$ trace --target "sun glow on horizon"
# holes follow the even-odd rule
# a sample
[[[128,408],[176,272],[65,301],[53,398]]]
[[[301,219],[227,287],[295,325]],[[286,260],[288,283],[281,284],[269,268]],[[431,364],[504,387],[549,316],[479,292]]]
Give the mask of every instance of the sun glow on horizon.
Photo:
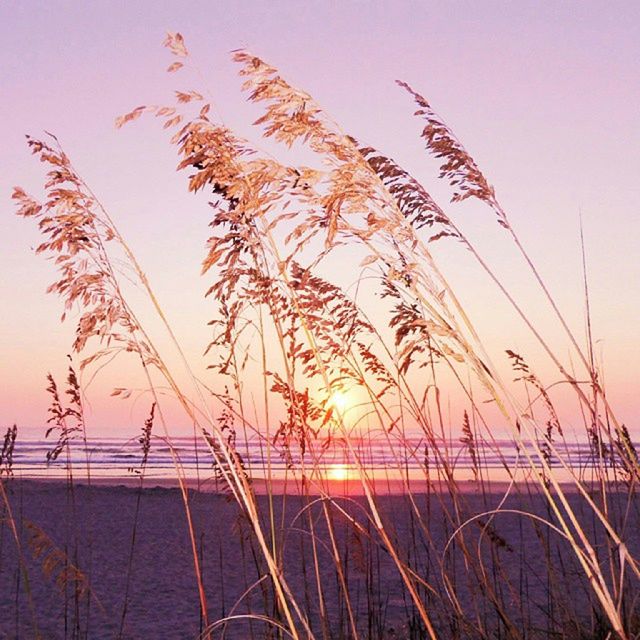
[[[351,401],[349,400],[348,395],[345,391],[339,390],[335,390],[331,395],[329,401],[329,406],[341,414],[344,414],[352,405]]]

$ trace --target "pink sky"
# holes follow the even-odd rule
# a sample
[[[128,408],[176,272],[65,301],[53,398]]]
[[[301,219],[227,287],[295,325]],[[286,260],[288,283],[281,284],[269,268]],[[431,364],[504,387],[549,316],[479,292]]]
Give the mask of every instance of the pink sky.
[[[229,125],[255,137],[248,126],[256,111],[245,105],[228,51],[244,46],[276,65],[289,80],[311,92],[350,133],[388,153],[418,177],[443,204],[449,191],[436,178],[436,164],[425,155],[412,105],[393,80],[404,79],[425,95],[466,145],[488,177],[578,336],[584,337],[578,219],[582,211],[589,265],[595,334],[604,363],[609,394],[620,417],[638,437],[640,352],[640,263],[638,257],[640,194],[640,7],[639,3],[541,2],[79,2],[33,1],[0,3],[0,72],[3,112],[0,122],[0,191],[4,199],[0,221],[0,424],[16,423],[39,434],[46,416],[45,373],[62,374],[73,326],[60,326],[61,302],[43,292],[53,275],[53,268],[31,250],[39,240],[33,225],[14,216],[10,197],[13,184],[36,190],[42,181],[41,167],[27,153],[23,133],[55,132],[80,171],[103,200],[146,269],[189,356],[204,367],[200,354],[206,343],[210,306],[201,300],[208,281],[198,278],[209,214],[204,201],[187,195],[184,177],[175,173],[176,156],[156,122],[142,122],[117,132],[113,119],[138,104],[166,102],[172,89],[209,89]],[[459,246],[441,243],[435,253],[496,354],[508,347],[526,353],[542,375],[552,371],[525,331],[507,312]],[[569,351],[543,303],[488,212],[481,204],[469,203],[447,209],[484,249],[568,363]],[[128,372],[116,371],[97,383],[90,394],[92,427],[98,432],[138,431],[145,408],[109,404],[104,391]],[[182,32],[205,80],[199,85],[164,73],[170,58],[160,45],[167,30]]]

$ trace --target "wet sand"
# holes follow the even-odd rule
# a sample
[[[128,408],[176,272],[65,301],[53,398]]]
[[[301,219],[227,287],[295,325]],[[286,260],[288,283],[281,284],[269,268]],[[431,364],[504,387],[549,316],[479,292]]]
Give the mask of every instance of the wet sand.
[[[13,479],[5,483],[18,532],[32,603],[31,609],[15,541],[6,516],[0,526],[0,638],[34,638],[34,618],[42,638],[118,638],[122,627],[122,638],[198,638],[203,629],[192,551],[181,493],[174,487],[148,485],[140,492],[135,481],[94,480],[92,486],[77,484],[70,494],[64,482]],[[344,495],[336,500],[361,526],[356,531],[336,508],[328,507],[334,529],[336,548],[331,548],[322,500],[279,494],[273,499],[278,540],[284,541],[284,574],[296,598],[309,614],[311,627],[318,638],[352,637],[349,615],[332,559],[334,552],[342,557],[355,625],[362,638],[422,638],[418,619],[389,553],[366,518],[363,497]],[[547,528],[534,526],[532,518],[509,512],[496,517],[490,529],[483,530],[476,519],[464,528],[468,548],[477,552],[494,586],[506,589],[500,596],[511,617],[525,627],[542,629],[529,637],[544,637],[549,611],[558,624],[589,615],[588,590],[570,550],[557,535],[549,537]],[[423,516],[421,520],[412,517],[408,497],[398,492],[379,495],[380,513],[397,548],[438,595],[419,587],[442,637],[474,637],[472,629],[452,629],[451,608],[440,572],[442,562],[453,579],[456,597],[471,619],[478,616],[488,624],[499,619],[457,542],[446,546],[452,530],[443,514],[453,508],[448,495],[417,492],[414,498]],[[275,614],[268,576],[241,599],[242,594],[267,573],[247,520],[240,508],[222,493],[189,489],[189,497],[210,622],[228,615],[237,602],[236,614]],[[54,583],[61,570],[45,575],[43,558],[34,558],[34,531],[43,531],[51,549],[74,561],[91,586],[90,597],[75,598],[71,579],[60,589]],[[465,519],[496,508],[502,499],[502,486],[483,496],[468,486],[464,496]],[[226,639],[265,638],[265,625],[242,620],[227,625]],[[513,495],[502,508],[523,509],[547,519],[548,511],[540,496]],[[607,538],[574,492],[569,498],[602,552]],[[628,541],[632,554],[640,551],[638,506],[636,498],[629,511]],[[318,602],[318,583],[313,572],[311,526],[315,536],[325,613],[323,624]],[[265,528],[269,529],[267,496],[257,497]],[[622,493],[613,502],[621,514],[628,508]],[[545,553],[551,557],[552,575],[546,570]],[[132,533],[137,523],[132,554]]]

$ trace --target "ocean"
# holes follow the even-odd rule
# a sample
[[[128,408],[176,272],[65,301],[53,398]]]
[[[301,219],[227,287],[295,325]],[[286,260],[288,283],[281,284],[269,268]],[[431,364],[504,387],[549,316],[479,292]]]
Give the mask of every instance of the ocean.
[[[356,469],[364,469],[374,477],[398,478],[404,476],[412,478],[436,477],[445,466],[458,480],[475,480],[477,468],[484,478],[504,480],[515,474],[540,467],[540,462],[532,446],[504,439],[489,443],[476,442],[472,451],[468,444],[455,439],[438,441],[438,455],[425,438],[417,436],[399,439],[386,435],[381,437],[353,438],[349,451],[344,441],[336,439],[326,448],[314,447],[316,453],[293,451],[289,452],[274,444],[268,457],[266,440],[256,438],[237,441],[236,447],[250,476],[258,478],[283,478],[295,468],[305,468],[338,480],[356,476]],[[47,454],[55,448],[56,439],[16,440],[13,456],[13,471],[17,476],[37,478],[65,477],[69,463],[76,477],[86,474],[88,465],[92,477],[138,478],[142,470],[143,452],[139,438],[110,437],[83,439],[76,436],[55,460],[47,461]],[[170,478],[175,476],[177,462],[186,478],[212,478],[215,470],[212,453],[202,437],[174,437],[169,441],[154,435],[151,440],[144,473],[147,478]],[[561,456],[550,454],[547,461],[561,479],[568,479],[571,473],[584,478],[594,470],[595,457],[588,441],[556,444]]]

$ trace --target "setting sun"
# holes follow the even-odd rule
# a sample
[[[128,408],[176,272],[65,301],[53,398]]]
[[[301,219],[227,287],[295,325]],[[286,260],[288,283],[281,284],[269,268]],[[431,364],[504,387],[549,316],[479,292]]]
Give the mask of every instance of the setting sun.
[[[347,394],[343,391],[334,391],[330,397],[329,406],[336,410],[340,413],[344,413],[348,409],[350,404],[348,398]]]

